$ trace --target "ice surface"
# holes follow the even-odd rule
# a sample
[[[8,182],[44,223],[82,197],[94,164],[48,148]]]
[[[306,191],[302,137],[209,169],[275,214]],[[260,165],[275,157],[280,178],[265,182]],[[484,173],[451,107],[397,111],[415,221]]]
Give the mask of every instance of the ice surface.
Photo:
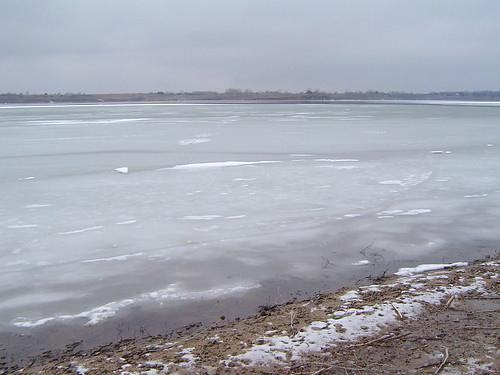
[[[2,105],[0,113],[0,329],[11,329],[12,321],[26,327],[37,322],[42,325],[61,316],[80,316],[84,323],[144,303],[163,303],[149,295],[172,285],[193,300],[210,296],[213,290],[227,289],[225,295],[245,292],[225,288],[229,285],[260,285],[271,296],[277,289],[269,279],[303,280],[330,288],[354,277],[358,279],[393,264],[451,262],[467,255],[479,256],[482,241],[499,243],[500,147],[486,146],[498,144],[500,107],[480,104],[441,105],[271,104],[221,104],[106,103],[87,105]],[[161,308],[168,309],[183,299],[170,298]],[[364,255],[358,253],[373,242]],[[127,168],[127,175],[117,169]]]

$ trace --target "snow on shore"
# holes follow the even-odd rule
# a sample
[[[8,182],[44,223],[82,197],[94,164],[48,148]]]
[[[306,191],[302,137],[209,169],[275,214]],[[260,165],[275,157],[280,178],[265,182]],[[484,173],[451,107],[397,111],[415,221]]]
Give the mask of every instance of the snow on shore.
[[[421,273],[432,270],[443,270],[448,268],[466,266],[465,261],[449,264],[433,264],[423,265],[413,268],[403,268],[397,273],[402,276],[392,284],[367,286],[347,292],[339,298],[343,303],[338,310],[334,311],[326,321],[314,321],[294,335],[283,334],[260,338],[257,342],[240,354],[232,355],[222,362],[227,365],[237,363],[243,366],[251,366],[274,363],[282,363],[288,359],[297,360],[309,352],[318,352],[337,343],[355,341],[367,336],[373,336],[389,325],[397,323],[401,319],[413,319],[423,312],[426,304],[440,304],[444,298],[453,295],[458,295],[473,291],[480,292],[485,292],[485,282],[483,278],[477,278],[473,281],[462,285],[430,286],[431,280],[448,276],[437,274],[428,275]],[[395,301],[388,301],[364,305],[363,294],[374,290],[396,288],[406,288]]]

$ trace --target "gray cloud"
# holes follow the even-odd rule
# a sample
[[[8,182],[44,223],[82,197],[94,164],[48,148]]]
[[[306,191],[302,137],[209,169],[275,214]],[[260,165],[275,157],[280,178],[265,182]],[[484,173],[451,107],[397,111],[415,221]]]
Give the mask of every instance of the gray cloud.
[[[500,3],[496,0],[302,0],[70,0],[6,0],[0,6],[0,91],[63,92],[114,92],[168,90],[222,90],[228,87],[263,89],[303,90],[310,88],[328,90],[410,90],[414,91],[492,89],[500,89],[500,46]]]

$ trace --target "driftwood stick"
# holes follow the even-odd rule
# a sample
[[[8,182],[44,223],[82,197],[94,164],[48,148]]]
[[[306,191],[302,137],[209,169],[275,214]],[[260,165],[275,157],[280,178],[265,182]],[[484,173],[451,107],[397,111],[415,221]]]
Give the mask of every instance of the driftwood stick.
[[[449,352],[448,348],[445,347],[445,351],[444,358],[440,365],[434,373],[434,375],[437,375],[444,367],[447,361],[449,356]]]
[[[402,320],[405,318],[403,316],[397,307],[392,303],[391,304],[392,308],[394,309],[399,319]]]
[[[452,295],[448,300],[445,305],[445,309],[448,309],[454,300],[455,299],[455,295]]]
[[[391,338],[391,337],[395,335],[391,333],[369,341],[362,343],[350,345],[349,348],[365,346],[368,345]]]
[[[368,345],[382,341],[389,341],[394,339],[401,338],[407,336],[411,334],[412,333],[408,332],[407,333],[396,335],[393,333],[388,334],[372,340],[363,343],[355,344],[348,346],[348,348],[359,347]]]

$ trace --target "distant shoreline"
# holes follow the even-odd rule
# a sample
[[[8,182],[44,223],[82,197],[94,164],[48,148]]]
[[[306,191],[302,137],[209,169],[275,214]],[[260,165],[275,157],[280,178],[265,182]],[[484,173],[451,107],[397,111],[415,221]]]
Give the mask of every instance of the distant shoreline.
[[[0,102],[0,110],[11,109],[55,108],[92,107],[122,107],[145,106],[199,106],[222,105],[275,105],[279,104],[284,105],[382,105],[437,106],[474,107],[500,107],[500,100],[496,101],[491,101],[442,100],[409,100],[393,99],[391,100],[285,100],[203,100],[169,101],[110,101],[88,102],[13,102],[15,103]]]
[[[500,102],[500,91],[469,91],[447,92],[415,93],[369,91],[363,92],[352,92],[334,93],[315,91],[309,91],[294,93],[276,91],[260,92],[237,90],[228,90],[224,92],[187,92],[173,93],[167,92],[131,93],[86,94],[80,93],[52,94],[6,93],[0,94],[0,104],[38,104],[61,103],[107,103],[130,102],[166,102],[179,103],[200,101],[205,102],[230,103],[236,102],[267,103],[333,103],[340,102],[347,103],[351,102],[355,103],[377,101],[404,101],[410,103],[418,101],[439,101],[486,102]]]

